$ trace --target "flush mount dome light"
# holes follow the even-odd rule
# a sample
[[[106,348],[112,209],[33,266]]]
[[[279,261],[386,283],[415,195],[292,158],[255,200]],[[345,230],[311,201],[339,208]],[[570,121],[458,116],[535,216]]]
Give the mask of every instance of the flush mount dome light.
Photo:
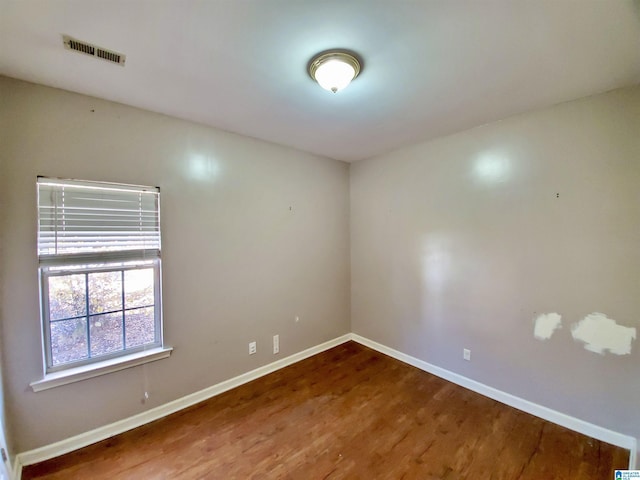
[[[309,74],[321,87],[334,93],[346,87],[360,73],[361,65],[358,59],[352,54],[342,51],[328,51],[319,54],[312,58],[309,64]]]

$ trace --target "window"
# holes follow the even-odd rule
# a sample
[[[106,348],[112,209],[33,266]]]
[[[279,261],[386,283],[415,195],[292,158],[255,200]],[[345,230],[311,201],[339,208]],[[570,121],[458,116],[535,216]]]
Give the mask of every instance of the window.
[[[44,351],[47,374],[162,346],[159,199],[159,188],[38,177],[38,251],[41,292]]]

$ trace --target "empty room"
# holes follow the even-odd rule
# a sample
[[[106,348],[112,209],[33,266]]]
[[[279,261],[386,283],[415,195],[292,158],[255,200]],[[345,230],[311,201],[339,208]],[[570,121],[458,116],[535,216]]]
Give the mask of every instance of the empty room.
[[[636,0],[55,0],[0,0],[0,476],[0,480],[61,479],[622,479],[639,477],[640,373],[640,3]]]

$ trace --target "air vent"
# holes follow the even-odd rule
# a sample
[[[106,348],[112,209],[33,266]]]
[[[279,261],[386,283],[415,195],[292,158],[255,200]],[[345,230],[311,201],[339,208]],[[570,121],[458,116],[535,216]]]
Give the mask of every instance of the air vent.
[[[126,58],[125,55],[82,41],[73,38],[67,35],[63,35],[63,42],[66,49],[72,50],[89,55],[123,66]]]

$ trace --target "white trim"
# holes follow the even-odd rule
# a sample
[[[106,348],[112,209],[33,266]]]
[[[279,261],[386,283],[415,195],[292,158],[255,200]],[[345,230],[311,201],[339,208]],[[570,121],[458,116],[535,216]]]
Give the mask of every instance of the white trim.
[[[22,469],[22,465],[20,462],[18,457],[16,456],[14,459],[13,466],[12,479],[15,480],[21,480]]]
[[[638,440],[634,438],[633,441],[633,446],[630,450],[629,465],[629,470],[634,470],[638,469],[637,457],[638,449]]]
[[[540,405],[502,391],[403,353],[359,335],[351,334],[352,340],[379,352],[463,387],[512,407],[569,429],[622,448],[630,450],[630,470],[635,468],[637,445],[636,438],[616,432]]]
[[[99,362],[68,369],[58,372],[46,374],[43,379],[31,383],[30,385],[34,392],[38,392],[44,390],[84,380],[106,374],[169,357],[173,349],[172,347],[159,347]]]
[[[19,480],[22,467],[47,460],[98,442],[159,419],[232,389],[273,372],[351,340],[351,334],[346,334],[256,369],[199,391],[141,413],[52,444],[18,454],[15,461],[19,468],[18,476],[14,480]]]

